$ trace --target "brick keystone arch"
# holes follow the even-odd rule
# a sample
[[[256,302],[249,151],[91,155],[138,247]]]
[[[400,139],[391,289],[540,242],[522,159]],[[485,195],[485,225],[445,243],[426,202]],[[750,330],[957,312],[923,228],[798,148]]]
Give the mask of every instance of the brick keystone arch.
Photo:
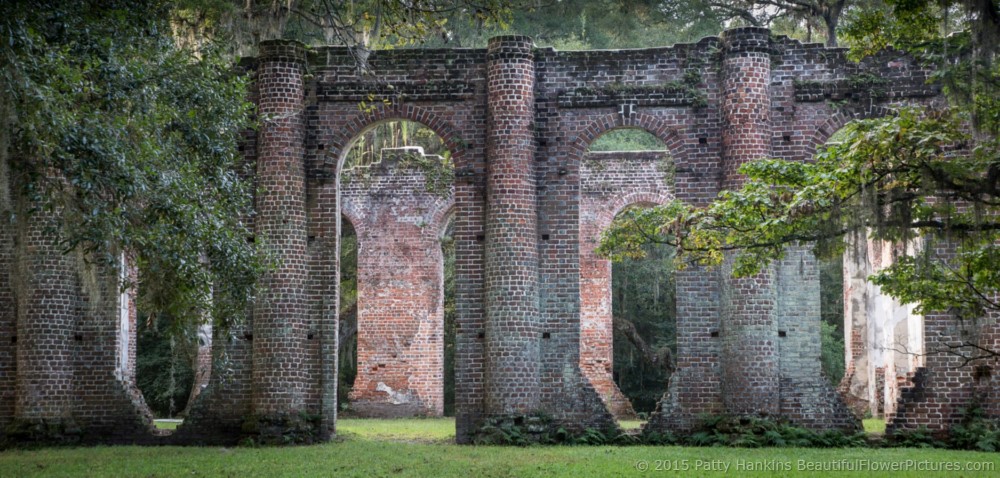
[[[883,117],[895,115],[895,111],[888,107],[877,105],[869,105],[868,107],[862,108],[856,108],[848,110],[839,110],[815,129],[805,146],[805,160],[811,160],[817,152],[820,147],[824,144],[837,132],[851,121]]]
[[[600,227],[602,231],[608,228],[616,217],[629,208],[634,206],[649,207],[666,204],[675,198],[672,194],[657,192],[635,192],[618,198],[611,204],[611,208],[601,212],[600,219]]]
[[[380,104],[374,107],[371,111],[357,115],[345,123],[341,129],[332,131],[330,146],[326,154],[326,158],[332,158],[336,160],[337,171],[341,171],[347,154],[359,136],[373,127],[384,122],[405,120],[418,123],[430,129],[441,138],[446,148],[451,152],[453,163],[457,165],[464,162],[466,147],[466,142],[458,133],[455,127],[429,110],[415,105],[405,103],[388,105]]]
[[[590,200],[584,202],[585,211],[581,211],[580,238],[581,248],[580,252],[581,312],[580,366],[584,375],[591,383],[611,413],[619,420],[636,419],[636,413],[628,398],[621,392],[613,378],[613,366],[612,265],[609,260],[599,257],[594,250],[600,234],[608,228],[616,216],[628,207],[638,205],[654,206],[668,202],[674,198],[672,192],[661,190],[633,191],[604,201]]]
[[[676,128],[672,127],[658,117],[644,113],[634,113],[626,117],[620,114],[607,114],[595,119],[576,136],[569,144],[569,159],[577,161],[582,158],[594,141],[603,134],[612,130],[630,128],[642,129],[651,134],[663,142],[669,154],[674,161],[679,161],[687,158],[686,146]]]

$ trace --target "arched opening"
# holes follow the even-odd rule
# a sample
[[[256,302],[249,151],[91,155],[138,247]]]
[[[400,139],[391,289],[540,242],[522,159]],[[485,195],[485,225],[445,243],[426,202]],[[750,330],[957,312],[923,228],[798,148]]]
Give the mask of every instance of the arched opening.
[[[341,217],[340,247],[339,256],[339,270],[340,274],[339,291],[338,370],[338,408],[348,411],[349,397],[357,372],[357,256],[358,246],[357,235],[353,223],[346,218]]]
[[[211,371],[212,326],[207,312],[199,314],[195,312],[167,310],[157,306],[157,288],[168,287],[169,282],[152,271],[126,265],[122,268],[132,286],[123,292],[121,298],[119,372],[125,383],[133,383],[154,418],[154,425],[162,433],[169,433],[182,423],[195,399],[208,384]]]
[[[444,416],[455,417],[455,373],[456,329],[455,265],[454,219],[449,217],[441,237],[444,328]]]
[[[446,310],[454,311],[454,302],[446,292],[446,271],[453,271],[445,259],[453,247],[440,212],[450,205],[453,170],[450,153],[441,137],[426,125],[408,120],[386,120],[370,126],[350,142],[351,147],[343,153],[340,183],[340,207],[354,223],[352,228],[341,225],[341,286],[340,411],[345,416],[382,418],[441,415],[445,412],[446,393]]]
[[[644,129],[622,128],[608,131],[595,139],[584,156],[581,178],[583,195],[581,209],[581,367],[623,429],[638,427],[646,419],[666,390],[676,351],[676,319],[673,249],[663,245],[648,245],[646,257],[614,264],[593,254],[600,236],[616,218],[628,214],[634,209],[663,203],[673,197],[673,161],[664,142]]]
[[[646,244],[644,257],[640,259],[627,259],[612,264],[612,312],[614,332],[614,359],[613,374],[615,382],[631,403],[638,419],[643,422],[654,410],[665,392],[674,368],[677,349],[676,287],[674,275],[674,248],[664,244]],[[633,209],[648,207],[648,205],[634,205]],[[626,209],[619,217],[628,214]]]
[[[846,235],[843,253],[830,257],[819,257],[822,316],[821,362],[824,375],[838,389],[848,405],[864,422],[865,430],[874,433],[884,433],[886,422],[895,413],[897,400],[903,388],[911,385],[916,371],[924,363],[923,317],[914,313],[914,305],[905,305],[882,292],[881,288],[868,280],[870,276],[891,265],[901,256],[918,254],[922,247],[920,237],[901,243],[873,239],[866,230]],[[827,139],[826,145],[843,141],[842,128]]]

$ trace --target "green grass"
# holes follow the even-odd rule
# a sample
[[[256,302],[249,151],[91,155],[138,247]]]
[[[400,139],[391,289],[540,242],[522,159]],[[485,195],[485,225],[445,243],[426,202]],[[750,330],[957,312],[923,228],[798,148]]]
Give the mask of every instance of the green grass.
[[[165,420],[154,420],[154,425],[157,429],[168,430],[174,430],[178,427],[179,423],[175,421]]]
[[[884,434],[886,429],[886,423],[884,419],[878,418],[868,418],[863,420],[864,430],[868,433],[880,434]]]
[[[863,463],[891,463],[905,466],[907,460],[914,460],[907,471],[875,473],[868,471],[810,473],[809,476],[880,476],[903,477],[966,476],[996,476],[996,471],[951,472],[916,469],[918,463],[936,465],[943,462],[986,463],[1000,471],[1000,454],[938,450],[894,449],[810,449],[788,448],[752,449],[669,447],[558,446],[524,448],[461,446],[439,442],[454,433],[452,420],[443,419],[376,421],[343,419],[338,422],[340,440],[323,445],[281,448],[167,447],[105,447],[48,449],[29,451],[8,451],[0,453],[0,476],[114,476],[157,477],[180,476],[299,476],[376,477],[388,476],[519,477],[548,476],[589,477],[650,475],[655,476],[799,476],[798,463],[852,464]],[[742,464],[773,469],[752,471],[735,468]],[[673,468],[687,468],[686,472],[655,470],[657,465],[663,468],[668,464]],[[637,469],[637,463],[647,464],[652,468],[644,473]],[[716,470],[696,469],[715,463]]]
[[[625,430],[634,429],[638,429],[642,427],[646,422],[645,420],[619,420],[618,424],[620,428]]]
[[[453,418],[425,418],[423,419],[395,419],[391,420],[377,419],[338,419],[337,424],[337,433],[343,438],[356,438],[376,441],[380,440],[434,443],[450,443],[454,441],[455,435],[455,424]]]

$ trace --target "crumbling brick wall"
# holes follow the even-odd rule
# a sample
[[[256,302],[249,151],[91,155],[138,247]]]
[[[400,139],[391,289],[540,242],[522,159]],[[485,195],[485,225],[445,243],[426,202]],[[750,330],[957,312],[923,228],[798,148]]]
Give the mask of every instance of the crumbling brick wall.
[[[412,162],[400,164],[409,155],[423,152],[404,150],[383,150],[383,161],[371,167],[345,171],[341,189],[342,213],[353,223],[358,235],[358,328],[358,373],[351,399],[352,413],[364,416],[441,415],[442,363],[441,331],[443,326],[441,261],[439,235],[446,225],[442,220],[453,204],[451,191],[429,191],[424,172]],[[670,200],[673,163],[665,152],[607,152],[588,153],[584,162],[581,209],[581,333],[580,354],[582,371],[616,418],[634,418],[635,414],[627,398],[618,389],[612,378],[611,262],[593,254],[601,232],[609,226],[616,214],[629,206],[662,204]]]
[[[453,204],[451,187],[436,191],[419,165],[435,160],[439,165],[442,158],[425,156],[421,148],[383,149],[381,161],[370,166],[346,171],[342,177],[341,212],[354,226],[358,242],[357,375],[350,396],[352,413],[362,416],[385,417],[430,415],[442,416],[444,405],[444,320],[443,259],[440,241]],[[413,155],[419,156],[421,161],[413,161]]]
[[[878,286],[867,281],[867,277],[889,266],[902,254],[913,254],[920,250],[920,241],[902,244],[859,238],[851,238],[844,258],[845,280],[845,350],[849,370],[840,386],[847,395],[846,400],[854,405],[855,413],[881,417],[894,414],[900,394],[900,387],[906,384],[924,363],[923,317],[913,313],[913,305],[904,305],[884,294]]]
[[[194,405],[188,422],[167,441],[226,443],[246,436],[265,441],[326,439],[336,422],[338,251],[343,159],[353,139],[374,123],[399,118],[423,123],[442,137],[455,165],[454,206],[456,254],[456,421],[458,442],[468,442],[486,419],[517,420],[540,413],[571,429],[612,427],[612,416],[581,368],[581,225],[585,152],[597,136],[613,128],[638,127],[661,139],[675,162],[673,198],[704,206],[724,188],[740,185],[737,165],[767,155],[804,162],[847,120],[889,114],[888,105],[904,102],[929,102],[940,97],[940,88],[927,82],[928,72],[903,55],[891,51],[858,64],[847,63],[843,51],[772,36],[765,28],[738,28],[696,43],[641,50],[566,52],[534,47],[525,37],[497,37],[487,49],[374,51],[368,60],[379,81],[361,75],[348,49],[335,47],[307,49],[291,41],[262,43],[260,57],[246,65],[255,80],[253,95],[262,123],[243,152],[256,166],[258,189],[255,240],[274,251],[279,268],[266,275],[250,321],[228,337],[215,336],[216,358],[227,360]],[[648,430],[687,430],[702,413],[730,412],[791,418],[813,428],[855,428],[857,423],[813,370],[818,370],[818,277],[815,262],[806,251],[792,250],[787,259],[757,277],[733,280],[717,271],[692,268],[677,273],[678,368]],[[73,396],[52,395],[53,410],[67,407],[85,435],[96,441],[147,440],[125,420],[142,415],[115,374],[114,335],[118,293],[91,300],[101,289],[82,279],[79,295],[69,283],[67,297],[87,306],[69,316],[19,305],[31,295],[17,290],[18,235],[0,237],[0,262],[9,278],[0,284],[0,301],[14,299],[16,314],[0,315],[0,326],[24,331],[13,355],[0,344],[0,371],[16,370],[16,377],[44,376],[34,360],[48,350],[20,318],[32,315],[58,329],[56,352],[73,349]],[[896,420],[910,426],[939,416],[921,411],[949,400],[943,422],[972,394],[965,394],[972,372],[951,378],[934,372],[913,382],[934,393],[903,393]],[[30,384],[23,381],[12,398],[0,392],[0,423],[18,416]],[[80,269],[51,250],[37,252],[40,275]],[[952,334],[950,317],[925,317],[926,333]],[[114,273],[95,276],[114,285]],[[118,430],[118,435],[95,435],[96,430]],[[948,365],[928,360],[927,369]]]
[[[646,152],[590,152],[585,156],[581,170],[580,240],[580,368],[616,419],[634,419],[636,415],[628,398],[624,396],[613,379],[612,262],[596,255],[595,250],[599,244],[601,233],[609,227],[616,216],[630,206],[650,206],[663,204],[673,199],[673,161],[665,151]]]

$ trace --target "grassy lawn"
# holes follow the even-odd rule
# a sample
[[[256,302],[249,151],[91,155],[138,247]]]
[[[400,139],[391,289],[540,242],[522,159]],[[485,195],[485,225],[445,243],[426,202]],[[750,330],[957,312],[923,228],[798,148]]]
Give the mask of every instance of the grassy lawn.
[[[970,463],[984,463],[1000,471],[1000,454],[938,450],[894,449],[809,449],[788,448],[754,449],[671,447],[532,447],[526,448],[461,446],[445,443],[454,433],[452,419],[380,420],[345,419],[338,422],[340,439],[333,443],[308,447],[268,448],[176,447],[103,447],[0,452],[0,477],[43,476],[124,476],[147,477],[182,476],[304,476],[371,477],[395,476],[516,477],[547,476],[587,477],[654,475],[713,476],[880,476],[903,477],[966,476],[997,476],[997,471],[948,471],[940,468],[944,462],[965,466]],[[870,470],[811,472],[798,470],[800,465],[831,466],[893,465],[903,470],[874,472]]]
[[[174,430],[179,426],[180,422],[173,420],[162,419],[154,420],[154,424],[157,429],[170,430]]]
[[[618,426],[624,430],[639,429],[647,422],[644,420],[618,420]]]
[[[880,434],[884,434],[886,429],[886,423],[884,419],[878,418],[869,418],[863,420],[864,430],[868,433]]]

